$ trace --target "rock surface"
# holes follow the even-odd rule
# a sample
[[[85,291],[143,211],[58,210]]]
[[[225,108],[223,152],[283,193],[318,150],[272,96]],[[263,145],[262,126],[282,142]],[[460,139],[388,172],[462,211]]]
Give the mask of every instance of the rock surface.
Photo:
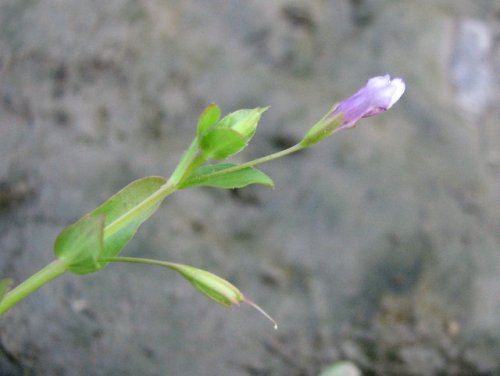
[[[137,177],[169,173],[192,138],[198,113],[210,102],[217,102],[226,113],[239,108],[271,105],[251,146],[239,158],[249,159],[277,151],[299,139],[332,104],[357,90],[370,76],[388,73],[406,78],[407,94],[388,114],[363,121],[356,129],[338,134],[307,151],[262,167],[275,180],[276,190],[254,187],[233,192],[199,188],[175,194],[143,228],[122,253],[183,262],[211,270],[233,282],[277,319],[281,328],[275,333],[263,318],[245,306],[229,311],[202,298],[174,273],[138,266],[115,265],[98,274],[81,277],[66,274],[23,301],[0,320],[0,375],[236,375],[316,375],[335,359],[351,360],[364,371],[382,375],[500,374],[500,128],[500,47],[500,4],[494,0],[393,1],[389,0],[282,1],[56,0],[0,0],[0,273],[20,282],[52,260],[53,241],[59,231]]]

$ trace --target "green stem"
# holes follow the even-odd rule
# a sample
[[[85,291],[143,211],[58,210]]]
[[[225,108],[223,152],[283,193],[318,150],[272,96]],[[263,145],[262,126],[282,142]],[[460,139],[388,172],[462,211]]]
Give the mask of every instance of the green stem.
[[[67,270],[68,266],[67,261],[59,259],[49,264],[38,272],[33,275],[6,294],[0,302],[0,316],[12,307],[47,283],[61,275]],[[128,212],[104,228],[104,237],[109,237],[119,230],[131,220],[129,219],[138,215],[142,212],[151,208],[159,203],[166,197],[176,191],[177,187],[167,182],[157,191]]]
[[[184,154],[176,168],[166,183],[157,191],[122,216],[118,218],[112,223],[108,224],[104,229],[104,238],[109,237],[119,230],[132,218],[136,217],[142,212],[150,209],[159,203],[169,195],[175,192],[180,183],[187,177],[196,166],[203,162],[203,161],[198,154],[198,142],[196,137]]]
[[[166,267],[179,272],[179,266],[183,266],[181,264],[170,262],[151,259],[146,258],[132,257],[108,257],[99,259],[99,261],[104,262],[115,262],[132,263],[152,265]]]
[[[63,274],[67,269],[67,263],[63,260],[59,259],[49,264],[9,292],[4,297],[0,302],[0,315],[3,314],[20,301],[47,283]]]
[[[183,156],[180,162],[167,182],[157,191],[128,212],[111,223],[104,230],[104,237],[109,237],[118,231],[134,217],[158,204],[166,197],[176,191],[181,183],[188,177],[192,170],[205,161],[199,154],[198,149],[197,139],[195,138]],[[68,264],[62,258],[51,263],[30,277],[5,295],[0,302],[0,315],[4,314],[8,310],[29,295],[47,283],[61,275],[67,270]],[[307,147],[300,143],[289,148],[273,154],[266,156],[232,167],[212,173],[209,177],[221,175],[237,171],[246,168],[255,166],[294,153]],[[161,266],[169,268],[179,272],[179,264],[163,261],[154,260],[142,258],[118,257],[114,257],[101,260],[107,262],[118,262],[137,263]]]
[[[199,157],[198,140],[197,136],[192,142],[188,149],[186,150],[181,159],[181,160],[172,174],[169,179],[169,183],[174,186],[178,186],[186,178],[187,178],[194,168],[199,164],[205,162]]]
[[[273,323],[274,329],[277,330],[278,326],[277,322],[265,311],[262,308],[252,301],[246,298],[235,286],[215,275],[209,272],[203,271],[186,265],[170,262],[145,258],[131,257],[108,257],[98,260],[104,262],[115,262],[132,263],[152,265],[166,267],[178,272],[191,282],[196,289],[211,299],[223,305],[230,305],[234,303],[244,302],[258,310],[262,314]],[[212,284],[212,290],[206,290],[211,287],[206,285],[204,289],[200,288],[201,284],[199,280],[196,284],[191,278],[195,276],[186,273],[186,268],[199,271],[203,273],[208,273],[211,277],[216,279],[216,281],[222,281],[223,285],[217,285],[226,291],[227,286],[229,286],[230,295],[236,293],[237,295],[236,301],[232,301],[231,299],[222,302],[216,298],[214,298],[214,294],[221,291],[220,289],[214,289]]]
[[[307,147],[300,143],[291,147],[275,153],[241,164],[221,170],[216,171],[210,174],[204,175],[201,178],[205,179],[227,174],[247,168],[262,164],[288,155],[299,151],[304,149]],[[196,178],[193,178],[193,181],[196,181]]]
[[[197,139],[195,139],[186,152],[169,180],[159,189],[125,214],[106,226],[104,230],[105,239],[118,231],[135,217],[159,204],[166,197],[176,191],[179,183],[188,176],[191,171],[199,164],[203,162],[198,154],[198,150]],[[0,302],[0,316],[26,297],[37,290],[45,284],[61,275],[67,270],[68,266],[66,261],[60,259],[51,263],[30,277],[5,295]],[[166,266],[176,270],[175,264],[161,262],[157,262],[156,265]]]

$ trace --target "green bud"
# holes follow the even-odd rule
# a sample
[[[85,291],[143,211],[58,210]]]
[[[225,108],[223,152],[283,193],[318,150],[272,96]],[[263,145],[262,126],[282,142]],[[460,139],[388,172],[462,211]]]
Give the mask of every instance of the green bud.
[[[177,271],[190,282],[195,289],[216,302],[225,306],[230,306],[234,304],[238,305],[243,302],[255,308],[268,319],[273,323],[275,330],[278,326],[275,320],[259,306],[251,300],[247,299],[239,289],[227,281],[216,275],[210,272],[182,264],[169,263],[169,267]]]
[[[243,302],[255,308],[273,323],[276,330],[277,328],[277,322],[259,306],[245,297],[239,289],[227,281],[216,275],[210,272],[193,267],[188,265],[156,260],[144,258],[128,257],[108,257],[102,258],[98,261],[105,262],[117,262],[134,263],[151,265],[155,265],[171,269],[179,273],[191,283],[193,287],[207,297],[218,303],[228,307],[234,304],[238,305]]]
[[[241,291],[229,282],[210,272],[189,266],[188,265],[176,264],[175,269],[192,284],[194,288],[209,298],[222,305],[229,306],[243,302],[245,299]]]
[[[242,109],[231,113],[224,117],[217,125],[217,127],[228,128],[240,134],[245,140],[247,142],[252,138],[256,131],[257,126],[263,112],[265,112],[269,107],[264,108],[246,109]]]

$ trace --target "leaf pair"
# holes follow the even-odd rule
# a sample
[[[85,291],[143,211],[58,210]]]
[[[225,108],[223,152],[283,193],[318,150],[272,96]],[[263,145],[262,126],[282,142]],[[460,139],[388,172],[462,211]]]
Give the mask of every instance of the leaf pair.
[[[205,160],[213,159],[216,160],[223,160],[243,150],[254,135],[262,114],[268,108],[242,109],[229,114],[219,121],[221,112],[217,105],[211,104],[203,111],[198,120],[197,133],[198,144]]]
[[[222,160],[243,150],[254,135],[262,113],[268,108],[243,109],[231,113],[220,120],[221,112],[217,104],[210,104],[202,113],[199,118],[197,128],[197,138],[199,147],[205,160],[213,159]],[[274,186],[272,179],[261,171],[251,167],[243,167],[230,163],[207,164],[196,168],[186,180],[182,182],[179,188],[183,189],[198,186],[205,186],[231,189],[244,187],[251,184],[259,184],[267,186]]]

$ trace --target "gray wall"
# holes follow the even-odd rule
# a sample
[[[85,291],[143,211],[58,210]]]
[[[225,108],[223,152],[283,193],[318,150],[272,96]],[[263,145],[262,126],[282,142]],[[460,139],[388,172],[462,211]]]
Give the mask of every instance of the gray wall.
[[[58,232],[132,180],[150,174],[168,175],[192,138],[198,113],[210,102],[217,102],[226,113],[240,108],[271,105],[251,146],[237,160],[253,158],[276,151],[297,140],[333,103],[353,93],[371,76],[388,73],[406,78],[407,94],[388,114],[362,121],[356,129],[338,134],[307,151],[262,167],[275,180],[276,190],[254,186],[237,192],[197,189],[176,193],[142,229],[122,254],[183,262],[208,269],[232,281],[280,321],[278,331],[248,306],[227,310],[202,298],[173,272],[139,266],[113,265],[98,274],[80,277],[66,274],[23,301],[0,320],[0,375],[317,375],[322,366],[339,359],[351,359],[363,369],[380,375],[485,374],[500,373],[500,128],[497,122],[500,114],[500,3],[494,0],[314,0],[310,1],[34,0],[0,0],[0,273],[20,282],[53,259],[52,244]]]

